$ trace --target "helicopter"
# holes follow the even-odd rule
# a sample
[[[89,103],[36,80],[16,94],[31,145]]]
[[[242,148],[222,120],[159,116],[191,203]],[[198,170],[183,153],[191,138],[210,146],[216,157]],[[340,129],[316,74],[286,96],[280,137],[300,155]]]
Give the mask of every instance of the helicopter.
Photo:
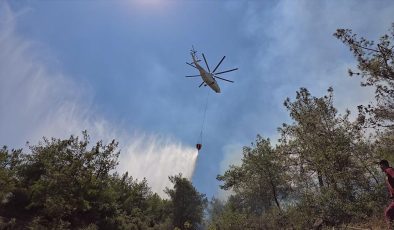
[[[199,71],[200,74],[196,75],[184,76],[187,77],[201,77],[203,81],[199,86],[200,88],[202,85],[206,86],[208,85],[211,89],[217,93],[220,93],[220,88],[216,80],[217,79],[233,83],[234,81],[223,78],[216,76],[218,75],[234,71],[239,69],[237,68],[219,72],[216,73],[216,71],[225,58],[227,56],[224,56],[216,66],[212,72],[211,71],[208,64],[204,54],[202,52],[202,56],[206,65],[208,71],[205,70],[202,66],[198,64],[198,62],[202,61],[198,59],[197,55],[197,51],[196,51],[193,46],[191,51],[190,49],[190,53],[193,61],[190,63],[186,62],[186,64],[195,68]]]

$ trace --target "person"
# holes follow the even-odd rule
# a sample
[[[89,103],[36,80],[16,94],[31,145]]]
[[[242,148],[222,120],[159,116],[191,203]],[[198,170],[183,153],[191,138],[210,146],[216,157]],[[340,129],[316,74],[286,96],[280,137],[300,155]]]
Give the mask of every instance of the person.
[[[387,178],[386,179],[386,183],[388,188],[389,194],[391,200],[389,205],[387,207],[384,212],[387,225],[388,225],[388,229],[392,229],[392,225],[394,218],[394,170],[389,164],[387,160],[382,160],[378,163],[382,171],[386,174]]]

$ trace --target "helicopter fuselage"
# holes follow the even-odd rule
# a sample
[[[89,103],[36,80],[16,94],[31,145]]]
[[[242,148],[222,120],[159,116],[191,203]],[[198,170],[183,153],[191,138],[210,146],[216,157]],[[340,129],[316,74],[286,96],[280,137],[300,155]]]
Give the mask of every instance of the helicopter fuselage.
[[[205,83],[204,85],[207,86],[207,85],[213,90],[217,93],[220,93],[220,88],[218,84],[214,78],[212,73],[207,72],[204,68],[199,65],[198,62],[192,54],[193,62],[193,63],[199,71],[200,75],[202,79]]]

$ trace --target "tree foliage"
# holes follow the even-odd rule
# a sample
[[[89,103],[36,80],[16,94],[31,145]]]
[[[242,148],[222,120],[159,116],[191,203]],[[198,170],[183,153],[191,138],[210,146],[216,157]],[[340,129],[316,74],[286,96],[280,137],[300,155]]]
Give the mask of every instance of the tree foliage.
[[[171,205],[172,215],[172,222],[174,226],[180,229],[198,229],[202,223],[204,211],[207,201],[205,195],[198,192],[194,187],[190,181],[180,175],[174,176],[168,177],[175,187],[172,189],[167,188],[165,191],[170,197],[172,201]]]
[[[355,75],[363,78],[362,86],[371,86],[375,87],[376,104],[362,105],[359,106],[360,114],[360,121],[367,121],[367,125],[389,127],[390,129],[394,129],[394,56],[393,48],[394,36],[394,22],[388,34],[381,36],[378,43],[358,36],[349,29],[338,29],[334,35],[336,37],[349,47],[351,51],[356,58],[358,71],[349,70],[349,75],[351,76]],[[366,115],[370,115],[369,119],[365,120]]]
[[[365,153],[368,149],[358,123],[349,122],[349,112],[342,116],[338,114],[333,104],[333,88],[328,88],[328,94],[320,98],[311,96],[307,89],[301,88],[293,102],[288,99],[284,102],[294,122],[290,124],[284,124],[279,130],[281,134],[279,153],[288,156],[288,166],[293,176],[293,186],[301,205],[308,204],[307,206],[324,221],[334,225],[352,220],[359,214],[373,212],[367,209],[358,213],[354,204],[361,204],[368,194],[381,192],[378,188],[381,181],[377,180],[378,175],[376,171],[375,158]]]
[[[185,200],[189,199],[187,220],[192,225],[201,222],[203,208],[201,204],[203,196],[196,191],[185,178],[172,177],[172,181],[177,183],[174,194],[182,193],[169,200],[164,199],[152,192],[146,180],[139,181],[129,176],[127,172],[121,176],[115,172],[118,161],[117,142],[113,141],[107,144],[100,141],[92,145],[86,132],[84,132],[82,138],[72,136],[68,139],[45,139],[37,145],[30,146],[30,153],[26,154],[21,150],[9,150],[4,146],[0,151],[0,199],[0,229],[6,228],[17,229],[160,229],[173,229],[170,217],[182,214],[180,209],[171,209],[177,207]],[[173,215],[172,210],[177,211],[177,215]],[[177,200],[180,196],[184,200]]]
[[[347,46],[356,58],[358,63],[357,67],[358,71],[349,70],[349,76],[359,76],[364,80],[361,85],[365,87],[368,86],[375,88],[375,95],[376,101],[367,105],[359,105],[359,122],[367,127],[374,127],[377,134],[376,141],[379,157],[394,160],[392,152],[394,148],[394,61],[394,23],[392,23],[389,33],[381,36],[378,43],[359,36],[349,29],[339,29],[333,34]]]
[[[286,182],[285,174],[281,173],[284,169],[281,164],[280,159],[276,157],[273,148],[271,147],[269,139],[264,139],[258,135],[255,146],[249,147],[244,147],[243,152],[242,166],[236,166],[232,165],[223,175],[219,175],[217,179],[225,183],[220,187],[225,190],[229,190],[230,189],[235,192],[235,196],[239,196],[239,198],[242,202],[239,207],[240,211],[250,212],[258,215],[274,206],[280,210],[281,208],[280,202],[287,194],[290,187]]]
[[[220,206],[217,201],[211,204],[212,210],[208,226],[213,229],[222,229],[218,226],[233,226],[241,222],[245,229],[258,229],[287,228],[306,229],[321,225],[337,226],[347,223],[364,220],[369,216],[376,215],[384,203],[384,193],[382,176],[377,172],[375,161],[377,156],[372,144],[366,140],[359,123],[349,121],[349,111],[344,115],[339,115],[333,103],[333,89],[329,88],[326,96],[320,97],[313,97],[306,88],[301,88],[297,93],[294,101],[286,99],[284,104],[289,113],[292,122],[279,128],[280,138],[277,146],[271,147],[269,140],[258,136],[255,144],[250,147],[244,147],[242,162],[239,166],[231,165],[224,175],[218,175],[217,179],[223,182],[222,189],[231,190],[233,194],[226,203]],[[237,223],[232,222],[237,219]]]
[[[241,212],[232,205],[237,203],[233,201],[234,197],[232,197],[225,203],[219,199],[214,198],[210,201],[207,209],[208,213],[208,220],[206,224],[205,228],[211,230],[217,230],[224,229],[229,230],[248,229],[250,224],[249,225],[250,220],[247,218],[247,214]]]

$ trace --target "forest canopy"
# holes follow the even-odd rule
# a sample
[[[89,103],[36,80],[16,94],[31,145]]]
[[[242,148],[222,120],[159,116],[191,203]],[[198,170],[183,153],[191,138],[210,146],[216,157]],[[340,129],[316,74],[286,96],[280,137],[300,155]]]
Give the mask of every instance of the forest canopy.
[[[121,175],[113,171],[118,163],[117,142],[113,141],[107,144],[100,141],[91,146],[88,134],[84,132],[82,138],[72,136],[68,139],[44,139],[42,143],[30,146],[30,154],[25,153],[21,150],[9,150],[4,146],[0,151],[0,162],[2,166],[0,170],[0,228],[5,229],[150,229],[165,229],[184,228],[184,224],[190,228],[195,228],[200,225],[206,201],[204,195],[200,194],[188,180],[180,175],[174,175],[169,178],[175,187],[166,189],[170,199],[164,199],[152,192],[146,180],[139,181],[126,173]],[[187,213],[181,212],[186,208],[191,211]]]

